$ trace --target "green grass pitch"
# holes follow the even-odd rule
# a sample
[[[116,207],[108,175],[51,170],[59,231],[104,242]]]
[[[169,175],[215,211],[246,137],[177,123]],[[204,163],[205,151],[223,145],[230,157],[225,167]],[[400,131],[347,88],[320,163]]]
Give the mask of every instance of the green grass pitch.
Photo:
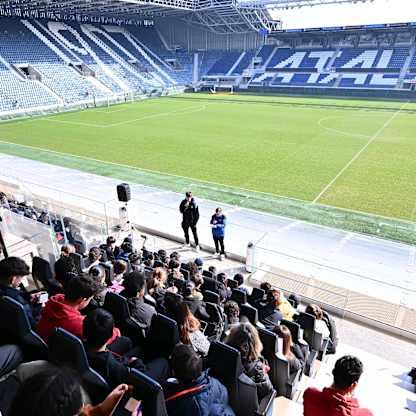
[[[23,155],[24,149],[36,148],[54,151],[52,163],[58,163],[68,155],[84,157],[85,163],[113,162],[106,166],[104,174],[117,176],[117,164],[138,168],[164,174],[176,175],[211,185],[211,189],[232,189],[243,197],[252,191],[266,200],[284,197],[292,198],[312,210],[314,205],[334,207],[411,222],[415,219],[416,193],[416,104],[399,102],[269,96],[210,94],[187,94],[181,96],[152,99],[139,102],[33,118],[0,124],[0,151]],[[74,167],[83,167],[79,159],[74,158]],[[8,142],[29,147],[12,147]]]

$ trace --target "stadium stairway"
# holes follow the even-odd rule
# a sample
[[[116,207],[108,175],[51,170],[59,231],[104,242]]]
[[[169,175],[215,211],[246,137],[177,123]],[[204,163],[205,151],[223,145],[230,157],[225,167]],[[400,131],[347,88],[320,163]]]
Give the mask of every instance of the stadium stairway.
[[[130,42],[143,56],[146,60],[172,84],[176,84],[176,83],[168,73],[158,65],[157,64],[154,59],[150,56],[150,48],[145,45],[141,42],[132,34],[127,32],[126,37]]]
[[[69,25],[61,22],[51,22],[49,26],[51,31],[72,50],[82,59],[85,64],[95,71],[96,75],[105,85],[109,87],[115,92],[128,92],[131,90],[126,83],[119,78],[99,57],[96,52],[97,49],[92,47],[90,43],[87,42],[76,29]],[[76,41],[80,46],[76,45]]]
[[[160,83],[151,82],[143,77],[133,66],[115,52],[109,45],[105,43],[103,37],[107,37],[106,33],[97,27],[90,25],[81,25],[82,32],[92,40],[95,44],[109,55],[118,65],[111,65],[111,67],[115,72],[119,74],[131,85],[128,86],[132,89],[140,90],[147,85],[160,85]],[[119,47],[120,52],[126,53],[128,52]],[[127,53],[127,58],[135,58]],[[102,59],[105,59],[104,55]]]

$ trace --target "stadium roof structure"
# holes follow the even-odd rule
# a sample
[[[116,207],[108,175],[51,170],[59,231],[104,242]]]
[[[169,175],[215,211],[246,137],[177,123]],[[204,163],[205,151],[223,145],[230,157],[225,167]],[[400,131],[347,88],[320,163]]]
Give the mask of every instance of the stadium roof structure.
[[[4,16],[12,16],[30,18],[52,18],[58,20],[79,20],[89,17],[116,18],[127,21],[131,19],[161,17],[177,17],[191,24],[201,25],[214,32],[221,33],[243,33],[255,31],[262,33],[270,33],[281,29],[281,22],[274,20],[269,13],[270,9],[286,8],[352,2],[357,0],[0,0],[0,14]],[[359,0],[364,2],[373,0]]]

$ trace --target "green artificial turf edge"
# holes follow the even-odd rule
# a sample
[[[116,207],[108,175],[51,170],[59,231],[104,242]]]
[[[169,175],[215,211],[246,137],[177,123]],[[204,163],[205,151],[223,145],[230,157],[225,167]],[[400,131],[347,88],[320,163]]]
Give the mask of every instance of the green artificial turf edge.
[[[139,168],[120,165],[87,158],[61,154],[52,151],[37,149],[22,145],[0,142],[0,152],[11,155],[104,176],[171,191],[182,193],[190,189],[201,198],[264,212],[324,226],[378,237],[410,244],[416,244],[416,224],[411,222],[332,207],[326,205],[272,195],[259,192],[244,190],[229,186],[219,185],[194,179],[148,171]]]

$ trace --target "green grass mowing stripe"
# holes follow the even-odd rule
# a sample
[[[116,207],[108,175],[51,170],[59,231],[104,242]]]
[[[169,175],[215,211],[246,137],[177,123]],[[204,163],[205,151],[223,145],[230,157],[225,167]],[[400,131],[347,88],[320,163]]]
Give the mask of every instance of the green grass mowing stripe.
[[[139,169],[81,157],[60,154],[56,152],[0,142],[0,151],[5,153],[92,173],[146,185],[177,192],[184,192],[192,187],[194,193],[203,198],[233,205],[239,204],[245,208],[257,210],[276,215],[288,217],[335,228],[372,235],[412,244],[416,244],[415,224],[363,213],[339,209],[328,206],[297,200],[254,192],[250,192],[225,186],[203,183],[190,178],[183,178],[155,173]]]

